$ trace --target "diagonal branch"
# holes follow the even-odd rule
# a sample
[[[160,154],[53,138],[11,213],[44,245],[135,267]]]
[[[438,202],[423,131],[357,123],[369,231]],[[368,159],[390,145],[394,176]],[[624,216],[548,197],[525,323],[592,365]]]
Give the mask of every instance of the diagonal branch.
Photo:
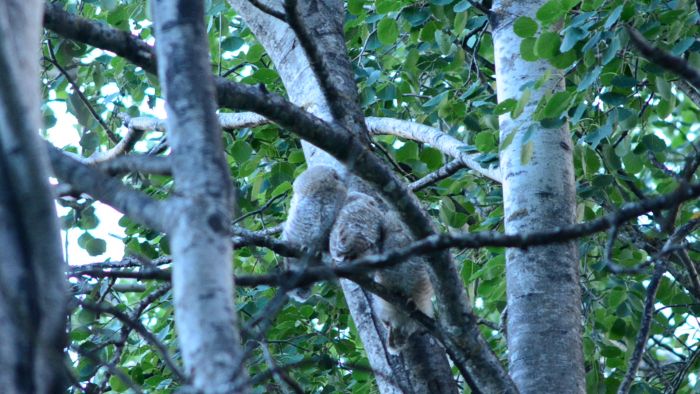
[[[680,76],[697,89],[700,89],[700,72],[694,68],[685,59],[673,55],[660,48],[653,47],[644,37],[641,33],[631,26],[626,26],[627,30],[632,41],[642,54],[645,57],[654,63]]]
[[[618,394],[628,394],[642,359],[649,335],[654,314],[654,307],[656,295],[661,278],[665,271],[663,264],[658,264],[648,286],[642,319],[635,343],[635,347],[629,363],[628,369],[618,390]]]
[[[52,167],[56,176],[61,180],[71,185],[76,189],[89,194],[104,202],[138,222],[158,231],[164,232],[168,227],[166,218],[170,215],[164,214],[169,208],[169,204],[162,201],[155,200],[140,192],[123,185],[121,182],[106,175],[93,168],[89,167],[70,157],[58,148],[46,143]]]

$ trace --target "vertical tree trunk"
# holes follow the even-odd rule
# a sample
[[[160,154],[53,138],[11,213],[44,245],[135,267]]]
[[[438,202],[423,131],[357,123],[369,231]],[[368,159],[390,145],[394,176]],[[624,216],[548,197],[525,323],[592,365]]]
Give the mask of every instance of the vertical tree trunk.
[[[533,92],[531,100],[517,120],[507,114],[500,117],[500,138],[503,142],[513,132],[512,142],[500,152],[500,161],[502,169],[506,232],[511,234],[539,230],[550,230],[556,227],[572,224],[575,220],[575,189],[572,156],[573,144],[567,126],[550,129],[543,128],[532,119],[537,103],[544,94],[564,87],[556,84],[564,79],[560,72],[544,61],[528,62],[521,59],[519,54],[520,38],[513,33],[513,19],[523,15],[534,18],[535,12],[546,1],[496,1],[492,8],[492,21],[498,97],[499,102],[511,98],[518,99],[522,93],[520,89],[523,84],[536,81],[548,71],[553,75],[539,90]],[[507,325],[510,374],[522,393],[560,393],[585,392],[585,383],[581,339],[582,321],[577,248],[574,242],[524,249],[508,249],[506,256],[507,303],[508,307]],[[538,128],[526,141],[525,132],[534,123]],[[523,151],[531,149],[532,155]]]
[[[407,352],[402,357],[392,356],[387,352],[385,341],[386,335],[384,327],[373,315],[371,297],[356,284],[346,280],[340,281],[351,314],[356,325],[377,381],[381,393],[449,393],[457,390],[444,351],[434,351],[427,354],[419,352]],[[230,0],[231,4],[244,19],[271,58],[285,86],[291,102],[306,108],[320,118],[328,120],[333,119],[329,106],[310,67],[309,61],[292,30],[287,24],[261,12],[246,0]],[[303,140],[302,145],[307,162],[311,165],[322,164],[332,166],[342,173],[346,172],[345,167],[327,153]],[[421,345],[423,349],[439,347],[434,339],[428,335],[418,336],[411,341],[413,346]]]
[[[168,138],[172,151],[174,181],[180,198],[172,197],[176,208],[172,213],[171,248],[174,259],[173,274],[173,286],[176,326],[184,363],[195,389],[208,393],[244,393],[249,391],[249,384],[243,360],[243,353],[236,325],[232,276],[232,248],[229,233],[233,203],[232,186],[222,144],[220,127],[215,113],[216,107],[214,84],[211,75],[204,19],[203,1],[180,0],[176,1],[154,1],[155,31],[157,39],[158,71],[166,101]]]
[[[43,2],[34,0],[22,1],[9,0],[0,3],[0,339],[0,388],[7,393],[53,393],[65,391],[67,383],[64,367],[65,325],[67,295],[63,274],[65,269],[62,257],[59,229],[50,186],[48,182],[49,168],[46,152],[37,133],[40,127],[39,50]]]

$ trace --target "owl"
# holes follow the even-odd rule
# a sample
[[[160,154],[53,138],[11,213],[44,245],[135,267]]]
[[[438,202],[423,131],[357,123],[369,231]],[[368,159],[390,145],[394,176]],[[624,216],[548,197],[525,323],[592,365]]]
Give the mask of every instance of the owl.
[[[319,261],[322,253],[328,250],[328,241],[332,226],[341,207],[346,198],[346,187],[338,172],[329,166],[318,165],[310,167],[296,178],[293,184],[293,193],[287,219],[284,225],[281,238],[292,246],[301,249],[307,257],[293,258],[284,259],[285,268],[294,271],[303,271],[309,263],[315,264]],[[289,293],[291,297],[301,302],[305,301],[311,295],[311,288],[297,288]]]
[[[351,192],[337,217],[330,236],[330,253],[335,263],[339,264],[366,255],[377,253],[388,249],[404,247],[412,241],[397,214],[381,209],[379,201],[363,193]],[[420,311],[429,316],[433,316],[432,298],[433,290],[426,268],[426,261],[419,257],[412,257],[401,264],[376,271],[373,278],[389,290],[409,297]],[[409,337],[421,328],[408,315],[380,297],[374,296],[375,304],[378,308],[377,312],[379,317],[388,327],[387,348],[391,354],[398,354],[406,344]]]
[[[398,265],[387,269],[377,270],[373,279],[388,289],[398,293],[407,295],[418,310],[432,318],[434,314],[432,301],[433,289],[427,269],[427,261],[419,256],[413,256]],[[375,297],[375,301],[378,308],[378,317],[388,326],[387,349],[391,354],[398,354],[406,345],[409,337],[414,333],[421,330],[421,326],[400,309],[379,297]],[[411,243],[412,239],[407,234],[407,230],[401,226],[386,225],[383,246],[385,250],[404,247]],[[400,223],[396,217],[396,223]]]
[[[337,218],[330,235],[330,253],[336,265],[364,255],[377,253],[381,247],[382,227],[383,223],[382,214],[377,201],[371,196],[358,192],[350,192]]]

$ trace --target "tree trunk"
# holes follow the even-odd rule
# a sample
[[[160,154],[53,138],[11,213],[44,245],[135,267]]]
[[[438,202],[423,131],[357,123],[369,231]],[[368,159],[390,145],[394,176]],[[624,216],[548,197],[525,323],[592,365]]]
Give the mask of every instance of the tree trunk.
[[[539,90],[532,92],[531,100],[517,120],[507,114],[500,117],[500,138],[503,142],[513,133],[512,142],[499,153],[502,171],[506,232],[512,234],[551,229],[571,224],[575,222],[575,191],[572,155],[573,146],[567,125],[557,128],[548,129],[531,120],[538,102],[543,95],[562,88],[563,74],[545,61],[527,62],[519,57],[520,38],[513,33],[513,20],[522,15],[532,17],[545,1],[539,0],[535,2],[519,1],[495,1],[492,8],[492,21],[498,97],[499,103],[511,97],[517,99],[522,95],[520,89],[523,84],[536,81],[549,71],[553,75]],[[585,392],[585,382],[581,338],[582,320],[577,250],[574,242],[524,249],[508,249],[506,257],[507,305],[507,334],[511,376],[522,393],[560,393]],[[526,132],[532,123],[538,127],[526,141]]]
[[[5,393],[50,393],[63,392],[68,385],[64,368],[65,324],[67,293],[63,275],[65,269],[62,257],[59,228],[50,186],[48,182],[49,170],[47,155],[37,133],[40,127],[39,48],[41,30],[42,2],[34,0],[24,1],[9,0],[0,3],[0,334],[0,386]]]
[[[386,350],[386,335],[384,326],[374,315],[372,311],[371,297],[356,284],[342,279],[341,284],[352,316],[365,348],[379,388],[382,393],[445,393],[456,392],[456,387],[444,351],[435,351],[427,353],[416,352],[406,352],[400,357],[390,355]],[[244,19],[271,58],[285,86],[291,101],[325,120],[333,120],[333,115],[310,66],[308,58],[298,42],[294,33],[288,25],[260,11],[245,0],[230,0],[231,4]],[[306,141],[301,142],[308,165],[324,164],[334,167],[341,173],[346,173],[345,167],[331,156]],[[424,349],[436,345],[435,340],[426,334],[415,338],[411,345],[420,346]]]
[[[169,200],[174,206],[170,237],[174,261],[172,277],[176,326],[185,367],[195,389],[208,393],[245,393],[249,391],[249,384],[243,360],[243,352],[237,331],[232,278],[232,248],[229,233],[233,203],[233,192],[222,144],[220,127],[215,113],[216,107],[214,83],[211,75],[202,1],[154,1],[153,8],[157,46],[159,77],[166,101],[168,138],[171,149],[173,175],[179,196]]]

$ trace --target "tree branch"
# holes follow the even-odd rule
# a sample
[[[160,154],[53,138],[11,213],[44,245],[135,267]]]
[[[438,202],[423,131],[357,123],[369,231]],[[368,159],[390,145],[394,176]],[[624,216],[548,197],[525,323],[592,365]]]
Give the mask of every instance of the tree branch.
[[[465,168],[466,165],[462,159],[455,159],[437,170],[416,181],[408,185],[410,189],[415,192],[439,181],[447,178],[456,173],[461,169]]]
[[[500,183],[501,181],[500,169],[484,168],[476,159],[476,155],[470,155],[465,152],[472,148],[459,140],[435,128],[414,122],[391,118],[367,117],[366,120],[369,131],[374,134],[389,134],[416,141],[419,141],[430,145],[453,158],[462,160],[465,166],[480,174]]]
[[[160,355],[162,360],[181,382],[185,382],[187,379],[183,372],[177,366],[173,361],[169,351],[166,346],[162,343],[137,320],[132,318],[119,310],[109,305],[98,304],[94,304],[82,301],[76,299],[79,305],[87,310],[96,313],[106,313],[113,316],[131,329],[135,331],[157,350]]]
[[[675,56],[662,49],[652,46],[644,37],[641,33],[631,26],[625,26],[634,45],[638,48],[642,55],[652,62],[680,76],[697,89],[700,89],[700,72],[694,68],[683,58]]]
[[[648,338],[654,314],[654,306],[657,292],[661,277],[666,270],[662,264],[658,264],[647,288],[647,292],[644,309],[639,331],[635,343],[635,347],[629,363],[628,369],[618,390],[618,394],[627,394],[634,380],[644,352]]]
[[[172,167],[171,158],[167,156],[133,155],[119,156],[97,164],[97,169],[108,174],[116,174],[128,172],[141,172],[149,174],[165,175],[168,176],[172,175]]]
[[[67,155],[63,151],[46,142],[51,163],[56,176],[79,191],[87,193],[104,202],[138,222],[158,231],[164,232],[168,227],[167,220],[168,214],[163,214],[169,211],[170,205],[166,202],[155,200],[140,192],[126,187],[119,181],[83,164]]]

